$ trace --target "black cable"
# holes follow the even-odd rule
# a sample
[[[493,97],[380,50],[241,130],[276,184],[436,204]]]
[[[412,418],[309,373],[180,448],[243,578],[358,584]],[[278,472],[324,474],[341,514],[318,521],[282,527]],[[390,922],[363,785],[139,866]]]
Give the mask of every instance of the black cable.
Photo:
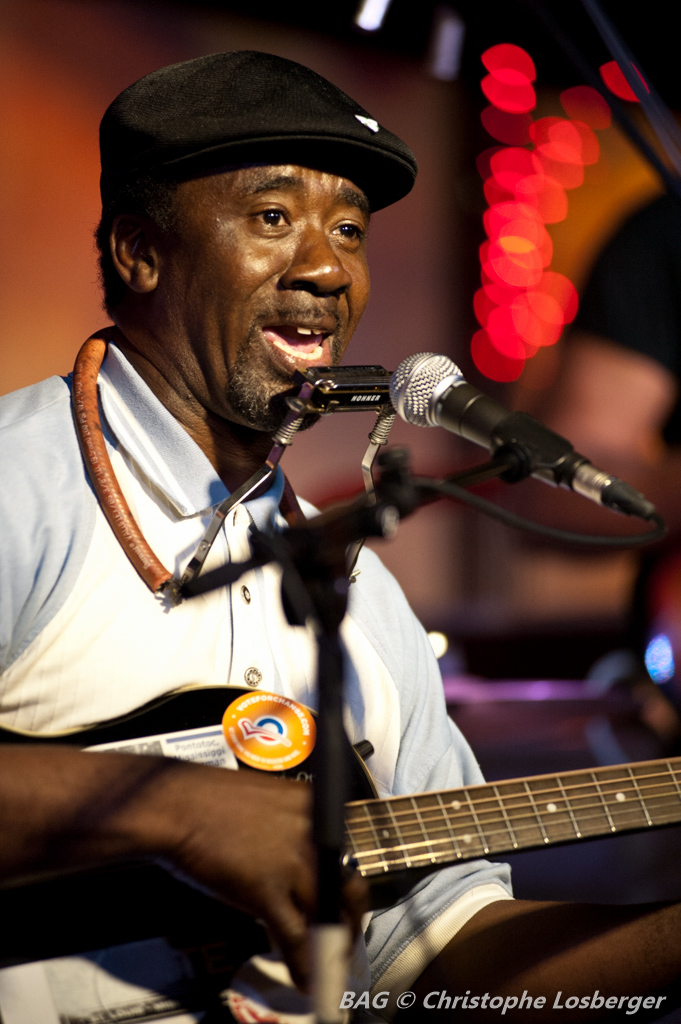
[[[415,486],[422,491],[449,497],[467,504],[486,515],[501,522],[505,525],[557,541],[581,546],[623,549],[641,546],[653,543],[665,536],[667,530],[663,518],[656,513],[650,517],[650,521],[656,524],[654,529],[644,533],[621,537],[605,536],[579,533],[568,531],[531,521],[515,514],[478,495],[472,494],[460,486],[446,479],[435,479],[418,477],[413,480]]]

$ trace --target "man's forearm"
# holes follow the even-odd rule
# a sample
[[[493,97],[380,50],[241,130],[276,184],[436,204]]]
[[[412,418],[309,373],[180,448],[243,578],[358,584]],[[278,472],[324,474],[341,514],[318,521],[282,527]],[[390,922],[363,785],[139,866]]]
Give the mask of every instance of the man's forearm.
[[[415,1019],[452,1019],[452,1000],[458,995],[455,1013],[470,1011],[475,1020],[501,1020],[499,1005],[489,1006],[494,996],[517,997],[518,1002],[508,1001],[503,1019],[562,1022],[608,1019],[630,1019],[623,997],[655,997],[646,1008],[642,1001],[635,1014],[636,1021],[653,1020],[671,1011],[679,1000],[678,983],[681,976],[681,904],[618,906],[517,901],[500,901],[487,906],[468,922],[414,984],[416,1000],[410,1014]],[[463,1006],[463,996],[479,996],[477,1004]],[[579,1005],[584,997],[590,997],[593,1008]],[[608,999],[617,996],[617,1002],[606,1005]],[[489,994],[484,1006],[480,997]],[[528,1010],[528,995],[533,1003]],[[525,992],[524,1004],[518,1003]]]
[[[172,837],[155,826],[154,797],[164,790],[163,777],[172,765],[162,759],[113,754],[104,756],[85,754],[75,749],[49,746],[2,746],[0,750],[0,817],[4,839],[0,847],[0,883],[16,882],[24,878],[68,867],[95,866],[122,858],[142,856],[163,856]]]
[[[70,748],[9,746],[0,748],[0,884],[15,884],[58,871],[98,866],[122,859],[154,858],[178,868],[227,903],[266,923],[275,942],[282,950],[296,982],[304,984],[307,973],[307,928],[315,907],[314,854],[310,839],[310,786],[266,777],[265,773],[218,769],[164,758],[81,752]],[[352,917],[358,921],[362,911],[359,896]]]

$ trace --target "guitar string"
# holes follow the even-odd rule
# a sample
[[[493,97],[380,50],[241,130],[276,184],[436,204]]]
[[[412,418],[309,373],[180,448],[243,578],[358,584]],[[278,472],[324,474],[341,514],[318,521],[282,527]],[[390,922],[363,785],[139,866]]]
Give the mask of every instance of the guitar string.
[[[444,814],[438,807],[427,808],[439,812],[425,817],[422,811],[420,818],[403,814],[401,822],[393,819],[393,827],[402,833],[411,825],[416,825],[418,831],[424,825],[446,821],[450,825],[475,823],[475,815],[469,811]],[[512,823],[521,822],[523,818],[536,821],[542,813],[546,816],[546,823],[550,825],[554,813],[567,813],[568,801],[561,800],[565,807],[556,806],[556,811],[535,812],[527,810],[532,806],[527,802],[514,809],[508,809]],[[386,815],[374,815],[371,828],[361,822],[356,826],[357,818],[346,823],[348,833],[352,835],[356,842],[361,842],[361,835],[371,830],[380,830],[386,826],[380,819]],[[611,810],[622,818],[626,814],[645,812],[645,803],[632,786],[628,792],[634,795],[634,800],[626,807],[622,806],[625,802],[612,804]],[[648,793],[647,801],[655,801],[656,807],[651,808],[653,813],[659,809],[659,802],[666,800],[673,806],[679,806],[678,793],[664,792]],[[495,817],[488,816],[482,820],[478,817],[478,823],[485,829],[505,820],[501,814]],[[600,800],[594,803],[586,804],[576,807],[570,804],[570,809],[580,814],[597,806],[606,815]],[[658,790],[658,785],[641,787],[642,792]],[[587,795],[582,799],[589,799]],[[521,823],[517,827],[524,827]]]
[[[460,845],[449,837],[438,838],[432,837],[428,840],[399,844],[395,846],[362,851],[353,848],[353,856],[357,860],[373,857],[380,859],[361,866],[367,869],[402,864],[415,861],[450,862],[462,859],[473,859],[483,852],[510,852],[513,846],[508,829],[489,831],[487,847],[478,837],[479,846],[475,848],[472,835],[464,847],[463,856]],[[528,844],[543,847],[572,838],[595,838],[602,835],[613,834],[611,829],[604,833],[600,828],[596,833],[576,834],[573,829],[568,829],[565,834],[546,841]],[[601,816],[591,815],[584,819],[583,826],[587,827],[589,821],[598,817],[599,822],[603,820]],[[418,849],[426,846],[430,847],[429,852],[418,854]],[[499,836],[504,836],[500,843],[493,849]],[[658,825],[669,824],[672,822],[659,821]],[[441,847],[438,851],[432,848],[441,843]]]
[[[671,799],[668,794],[661,794],[653,798],[656,805],[653,809],[654,814],[678,806],[678,797]],[[424,818],[424,825],[433,824],[435,833],[440,825],[440,831],[457,826],[451,819],[443,816]],[[516,815],[517,829],[540,828],[536,821],[538,815],[532,814]],[[597,807],[606,818],[601,803],[595,802],[578,808],[583,823],[596,819],[599,815],[583,814]],[[409,831],[400,825],[395,827],[395,835],[399,838],[410,835],[423,834],[423,827],[415,820],[406,824],[416,824],[416,828]],[[488,833],[498,825],[503,824],[503,830],[510,833],[504,818],[498,817],[481,823],[484,831]],[[625,815],[638,814],[642,813],[642,808],[630,804],[629,808],[613,808],[621,821],[625,821]],[[545,826],[550,828],[567,823],[563,820],[554,818],[554,814],[567,814],[567,810],[559,809],[543,822]],[[365,841],[360,834],[367,829],[348,829],[348,834],[357,842]],[[472,817],[458,824],[467,828],[473,821]],[[382,831],[380,826],[374,831]],[[390,830],[387,828],[382,828],[383,832]],[[667,802],[661,806],[662,801]],[[523,823],[524,818],[528,823]]]
[[[444,864],[464,860],[474,859],[483,855],[510,853],[517,849],[546,848],[559,843],[619,834],[632,830],[640,830],[640,823],[634,823],[631,829],[602,830],[579,832],[568,831],[551,839],[541,840],[538,834],[536,841],[523,840],[513,845],[505,831],[502,841],[496,834],[491,834],[486,845],[479,841],[475,845],[470,839],[462,845],[453,843],[446,837],[442,839],[432,838],[427,842],[413,842],[392,847],[383,847],[368,851],[359,851],[353,848],[353,858],[364,872],[389,866],[393,868],[418,866],[419,862],[427,862]],[[677,818],[670,821],[659,821],[660,826],[672,824]],[[426,853],[418,852],[425,847],[429,848]]]
[[[669,778],[681,773],[681,760],[679,760],[678,767],[673,769],[667,768],[661,771],[637,774],[633,777],[637,780],[644,779]],[[404,795],[364,801],[359,802],[362,808],[366,805],[382,803],[403,801],[407,802],[413,798],[409,795]],[[626,775],[613,778],[602,778],[603,782],[618,786],[622,784],[632,785],[632,775]],[[574,776],[588,776],[586,770],[572,773],[561,773],[547,778],[558,780],[566,780]],[[566,785],[563,781],[563,787],[565,791],[594,786],[594,781],[578,782]],[[520,786],[525,780],[512,779],[499,781],[495,785],[508,789],[513,786]],[[543,789],[537,789],[532,791],[535,796],[548,795],[558,791],[558,787],[554,786]],[[640,762],[633,766],[640,768],[647,768],[664,762]],[[478,788],[486,791],[492,788],[492,783],[469,787],[466,793]],[[481,803],[487,801],[496,802],[497,797],[479,797],[476,802]],[[444,792],[450,793],[454,796],[463,794],[464,790],[451,789]],[[429,794],[420,794],[416,796],[424,796]],[[627,770],[632,766],[626,765]]]
[[[404,843],[395,846],[363,851],[354,849],[353,854],[356,860],[371,858],[375,859],[363,865],[367,869],[383,866],[387,864],[409,866],[418,861],[447,862],[478,857],[481,853],[510,852],[513,846],[507,828],[488,832],[486,847],[478,838],[478,845],[473,845],[470,833],[467,843],[462,836],[458,839],[465,844],[463,856],[461,844],[456,838],[444,837],[440,839],[433,836],[427,841]],[[534,846],[545,848],[551,844],[573,839],[586,839],[609,835],[628,830],[627,825],[640,830],[641,821],[624,823],[620,828],[610,828],[606,831],[600,826],[592,833],[589,829],[590,821],[596,818],[602,823],[602,816],[590,815],[581,822],[585,830],[585,835],[568,827],[561,829],[561,834],[550,838],[544,837],[542,842],[520,842],[523,848]],[[675,816],[670,820],[658,820],[657,825],[672,824],[679,819]],[[419,853],[418,849],[428,847],[428,853]],[[390,854],[390,860],[385,857]]]
[[[423,825],[446,822],[448,828],[458,823],[469,824],[475,821],[475,812],[466,811],[450,813],[446,807],[433,806],[425,808],[426,812],[435,810],[435,814],[424,816],[423,810],[418,817],[402,811],[403,823],[395,822],[397,816],[392,812],[393,827],[402,832],[410,825],[416,825],[417,831],[423,831]],[[642,792],[656,790],[656,793],[649,792],[648,799],[657,801],[657,808],[652,808],[653,812],[659,809],[659,801],[672,799],[673,805],[678,806],[679,797],[675,789],[659,792],[662,783],[658,782],[637,788]],[[624,814],[639,813],[641,807],[645,811],[645,803],[634,786],[622,787],[619,792],[634,794],[634,802],[625,807],[613,803],[612,808],[621,818]],[[528,818],[536,822],[542,812],[526,812],[533,806],[529,800],[525,800],[521,806],[506,809],[514,824]],[[362,832],[368,832],[369,828],[363,823],[355,827],[359,819],[349,819],[346,823],[348,831],[358,842],[362,841],[360,837]],[[500,822],[504,822],[505,831],[509,831],[503,816],[497,816],[478,823],[486,830]],[[580,814],[597,806],[605,817],[606,813],[599,798],[597,803],[583,804],[579,807],[571,808]],[[371,820],[371,830],[382,830],[381,818],[386,815],[374,815]],[[547,817],[546,824],[550,826],[558,822]],[[566,809],[557,808],[558,813],[567,813]],[[570,802],[562,798],[561,802],[567,806]],[[589,794],[584,794],[583,799],[588,799]],[[520,799],[521,794],[513,794]],[[519,828],[528,827],[520,824]],[[544,814],[557,812],[543,812]]]
[[[564,800],[563,794],[581,789],[594,790],[597,785],[593,782],[581,782],[570,785],[555,786],[533,791],[533,797],[543,799],[561,793],[560,799]],[[415,798],[408,796],[397,796],[376,800],[362,801],[361,810],[366,814],[365,808],[391,803],[392,815],[407,817],[413,813],[408,809],[395,811],[395,804],[402,802],[408,803]],[[635,775],[636,782],[659,779],[667,779],[681,775],[681,765],[676,769],[653,773]],[[614,791],[625,791],[636,792],[636,787],[630,777],[605,778],[602,782],[618,788]],[[473,796],[472,800],[476,809],[486,814],[486,809],[483,804],[498,806],[500,797],[478,797]],[[460,790],[448,790],[446,795],[463,803],[463,799],[467,794]],[[662,784],[660,781],[637,787],[642,790],[658,788]],[[496,785],[507,789],[512,785],[518,785],[517,780],[508,780],[507,784],[503,782]],[[505,794],[504,799],[516,797],[522,800],[522,792]],[[347,823],[363,820],[347,817]],[[382,814],[374,814],[374,820],[380,820]],[[559,777],[564,780],[565,775]],[[668,785],[674,785],[670,781]]]
[[[393,852],[403,849],[409,849],[424,845],[436,843],[447,843],[451,845],[457,840],[461,840],[463,833],[455,837],[445,836],[437,838],[437,833],[447,831],[443,824],[443,819],[438,819],[438,826],[431,830],[429,839],[421,839],[412,843],[404,842],[394,846],[381,846],[366,850],[355,849],[357,856],[368,856],[377,855],[385,851]],[[513,844],[510,831],[504,822],[502,828],[489,828],[488,825],[496,825],[504,819],[497,819],[496,821],[484,823],[484,830],[487,843],[494,843],[495,837],[502,836]],[[579,823],[582,828],[587,828],[590,822],[607,820],[600,804],[595,803],[588,806],[585,810],[599,809],[601,813],[582,815]],[[575,830],[573,825],[568,826],[566,821],[559,822],[546,822],[550,828],[560,828],[560,832],[567,832],[571,835],[575,835]],[[532,829],[540,833],[539,827],[534,822],[526,825],[521,824],[515,829],[518,833]],[[423,835],[423,830],[409,833],[403,836],[401,828],[396,838],[409,840],[411,835]],[[548,837],[548,842],[557,841],[557,838]],[[674,802],[670,807],[678,808],[678,802]],[[636,823],[622,823],[620,827],[625,828],[627,824]],[[479,836],[480,847],[485,846]],[[612,832],[612,825],[607,829]],[[657,824],[667,823],[661,821]],[[636,809],[639,814],[641,809]]]
[[[605,815],[605,811],[601,802],[582,804],[576,807],[561,799],[564,808],[557,804],[554,811],[542,811],[533,809],[529,801],[513,809],[507,808],[512,825],[527,817],[536,820],[542,815],[546,817],[546,821],[550,826],[555,813],[569,814],[568,807],[579,814],[594,807],[599,807]],[[429,816],[419,815],[424,824],[436,823],[444,820],[455,827],[459,824],[475,822],[475,815],[470,812],[458,812],[450,813],[435,807],[426,809],[438,812]],[[643,802],[633,787],[627,792],[634,795],[634,800],[629,802],[629,806],[623,806],[625,801],[614,803],[610,809],[621,816],[627,813],[646,811]],[[386,827],[381,821],[381,816],[374,816],[372,820],[373,824],[371,828],[359,823],[359,818],[347,822],[347,829],[355,835]],[[679,800],[678,794],[672,791],[649,793],[648,801],[671,800],[673,804],[678,806]],[[404,830],[408,825],[421,823],[417,817],[408,817],[404,815],[402,823],[393,821],[393,827]],[[478,820],[483,827],[496,824],[506,819],[502,815]],[[643,787],[648,790],[659,789],[657,786]],[[585,793],[584,800],[589,798]]]

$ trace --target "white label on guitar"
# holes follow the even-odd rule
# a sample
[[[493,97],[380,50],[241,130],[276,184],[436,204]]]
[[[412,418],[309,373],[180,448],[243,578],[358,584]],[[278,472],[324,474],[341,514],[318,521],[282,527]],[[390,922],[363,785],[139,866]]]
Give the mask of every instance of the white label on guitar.
[[[90,751],[109,751],[136,754],[164,756],[223,768],[238,769],[238,761],[226,742],[221,725],[212,727],[205,727],[177,732],[138,738],[131,740],[96,745],[86,748]]]

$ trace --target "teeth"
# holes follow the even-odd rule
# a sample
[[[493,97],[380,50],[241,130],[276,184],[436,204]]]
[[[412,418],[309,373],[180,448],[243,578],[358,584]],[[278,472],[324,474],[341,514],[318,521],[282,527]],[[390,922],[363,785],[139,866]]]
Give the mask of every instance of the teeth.
[[[313,334],[313,330],[306,328],[298,327],[297,329],[297,333],[303,335],[308,335],[308,336]]]

